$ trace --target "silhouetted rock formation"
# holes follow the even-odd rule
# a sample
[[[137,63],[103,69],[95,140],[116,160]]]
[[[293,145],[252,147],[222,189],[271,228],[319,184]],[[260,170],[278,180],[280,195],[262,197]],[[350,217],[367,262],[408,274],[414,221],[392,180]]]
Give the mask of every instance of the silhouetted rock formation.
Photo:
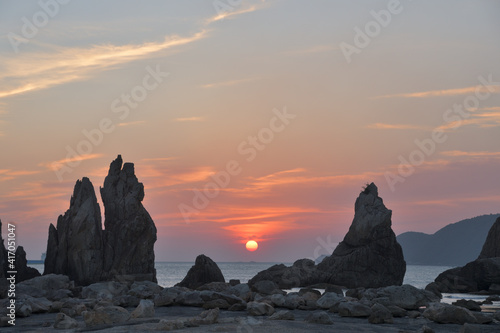
[[[331,256],[324,259],[318,266],[319,270],[325,272],[329,275],[329,283],[346,286],[350,288],[364,287],[371,288],[402,284],[406,269],[402,250],[391,227],[391,219],[392,211],[386,208],[378,194],[378,190],[375,184],[371,183],[358,197],[355,204],[355,216],[349,230],[344,239],[337,247]]]
[[[27,265],[26,253],[22,246],[18,246],[15,253],[15,257],[16,277],[16,283],[31,279],[41,275],[38,270]]]
[[[7,249],[5,246],[3,238],[1,234],[2,223],[0,219],[0,239],[1,243],[0,248],[0,280],[8,277],[12,274],[7,274],[8,271],[16,271],[16,283],[38,276],[41,274],[34,268],[27,266],[26,252],[22,246],[18,246],[14,254],[15,258],[15,261],[13,261],[14,268],[9,268],[8,253]],[[3,296],[6,284],[2,281],[0,289],[0,296]]]
[[[144,187],[135,176],[133,163],[125,163],[122,170],[122,159],[120,155],[111,163],[108,174],[104,181],[104,185],[100,190],[105,210],[105,248],[104,271],[111,277],[115,275],[144,274],[150,275],[149,280],[156,281],[156,272],[154,266],[154,244],[157,239],[157,232],[154,222],[142,204],[144,197]]]
[[[199,287],[208,283],[215,282],[225,282],[224,276],[218,266],[213,260],[203,254],[198,256],[195,261],[195,265],[191,267],[186,276],[181,282],[175,286],[182,287],[186,287],[191,289],[195,289]]]
[[[70,207],[63,216],[59,216],[57,223],[57,229],[51,224],[49,228],[49,235],[44,274],[63,274],[67,275],[78,284],[86,285],[100,280],[103,267],[103,248],[101,214],[93,186],[89,179],[85,177],[81,180],[77,180],[70,203]]]
[[[305,259],[296,261],[292,267],[287,267],[283,265],[276,265],[259,273],[249,281],[250,286],[258,281],[269,280],[274,282],[281,288],[288,288],[321,283],[327,283],[354,288],[360,287],[373,288],[402,284],[406,269],[406,265],[401,248],[391,227],[391,219],[392,211],[387,209],[378,195],[378,188],[372,182],[358,197],[355,204],[355,216],[349,230],[344,239],[337,247],[331,256],[325,258],[319,265],[315,266],[312,260]]]
[[[49,230],[44,274],[62,274],[67,275],[78,284],[85,285],[100,281],[113,279],[116,275],[130,275],[137,276],[139,280],[147,280],[156,281],[156,273],[154,267],[154,244],[156,240],[156,228],[153,221],[141,203],[144,197],[144,189],[143,184],[139,183],[134,173],[134,165],[126,162],[122,171],[122,157],[118,155],[117,159],[112,162],[101,193],[105,210],[105,230],[102,231],[101,214],[93,186],[89,179],[85,177],[77,181],[74,190],[70,203],[70,207],[63,216],[59,216],[56,229],[51,223]]]
[[[489,231],[481,252],[478,258],[479,259],[491,258],[500,257],[500,216],[493,225]]]
[[[470,262],[464,266],[451,269],[442,273],[430,284],[425,288],[434,292],[459,293],[466,293],[484,291],[491,293],[500,294],[500,218],[498,218],[490,230],[480,255],[477,260]]]
[[[314,261],[307,259],[299,259],[290,267],[288,267],[283,264],[278,264],[260,272],[247,283],[251,286],[255,285],[258,281],[272,281],[277,284],[280,289],[289,289],[302,286],[308,286],[326,281],[329,279],[326,273],[317,270]]]

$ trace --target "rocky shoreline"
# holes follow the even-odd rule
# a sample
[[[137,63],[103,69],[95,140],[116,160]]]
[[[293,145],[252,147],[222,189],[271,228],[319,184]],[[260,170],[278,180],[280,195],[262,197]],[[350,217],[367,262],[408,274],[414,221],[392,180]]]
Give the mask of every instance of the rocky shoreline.
[[[16,326],[1,328],[6,332],[40,332],[55,329],[71,332],[97,331],[106,332],[164,331],[179,330],[190,332],[212,331],[223,332],[258,332],[302,331],[319,332],[351,330],[373,332],[458,332],[461,328],[466,332],[473,332],[479,328],[481,332],[500,331],[500,311],[493,313],[480,312],[480,305],[472,301],[464,301],[454,305],[441,303],[439,297],[431,292],[408,285],[367,289],[363,288],[349,289],[344,295],[333,287],[323,293],[311,288],[304,288],[297,292],[286,293],[271,281],[262,281],[251,287],[247,284],[216,282],[205,284],[195,290],[183,287],[164,288],[151,281],[137,281],[131,276],[121,276],[120,281],[98,282],[85,287],[78,287],[64,275],[49,274],[19,283],[17,289]],[[6,312],[8,299],[1,300],[2,326],[8,326]]]

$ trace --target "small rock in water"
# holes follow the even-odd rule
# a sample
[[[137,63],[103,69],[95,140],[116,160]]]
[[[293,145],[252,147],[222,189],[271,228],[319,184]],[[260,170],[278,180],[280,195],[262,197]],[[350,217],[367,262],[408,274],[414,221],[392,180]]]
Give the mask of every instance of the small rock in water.
[[[293,313],[287,310],[282,310],[275,313],[269,317],[269,320],[293,320],[295,319]]]

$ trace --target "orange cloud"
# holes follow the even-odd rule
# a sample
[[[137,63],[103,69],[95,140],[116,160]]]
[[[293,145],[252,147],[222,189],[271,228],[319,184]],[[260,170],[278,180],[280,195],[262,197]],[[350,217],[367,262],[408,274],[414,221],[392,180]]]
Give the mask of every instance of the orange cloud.
[[[425,98],[429,97],[450,96],[464,95],[473,94],[477,91],[482,92],[487,92],[500,93],[500,86],[496,85],[491,85],[487,86],[475,86],[463,88],[450,89],[419,92],[409,93],[395,94],[379,96],[375,98],[393,98],[397,97],[408,98]]]
[[[423,127],[414,125],[404,124],[390,124],[380,123],[377,123],[366,126],[366,128],[375,129],[388,129],[407,130],[424,130],[427,128]]]
[[[438,130],[447,131],[451,130],[455,130],[461,127],[471,125],[475,125],[481,127],[481,128],[494,127],[500,126],[500,112],[483,112],[481,113],[471,113],[470,119],[464,119],[456,121],[451,122],[437,127]]]
[[[440,153],[445,156],[456,157],[500,157],[500,152],[476,151],[478,152],[468,152],[455,150],[453,151],[445,151]]]
[[[66,158],[46,163],[40,163],[39,165],[47,168],[50,170],[54,171],[59,170],[59,169],[61,165],[74,162],[87,160],[99,158],[105,155],[101,154],[85,154],[83,155],[78,155],[70,158]]]
[[[200,122],[205,120],[205,118],[201,117],[187,117],[183,118],[176,118],[172,121],[177,122]]]

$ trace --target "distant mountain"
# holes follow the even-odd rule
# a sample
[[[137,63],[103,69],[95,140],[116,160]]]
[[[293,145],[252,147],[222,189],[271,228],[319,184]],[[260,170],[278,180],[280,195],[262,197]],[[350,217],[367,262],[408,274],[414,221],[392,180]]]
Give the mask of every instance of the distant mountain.
[[[406,232],[397,236],[397,240],[402,247],[405,259],[407,264],[418,265],[462,266],[476,259],[479,255],[488,233],[493,224],[500,214],[491,214],[476,217],[448,225],[431,235],[418,232]]]

